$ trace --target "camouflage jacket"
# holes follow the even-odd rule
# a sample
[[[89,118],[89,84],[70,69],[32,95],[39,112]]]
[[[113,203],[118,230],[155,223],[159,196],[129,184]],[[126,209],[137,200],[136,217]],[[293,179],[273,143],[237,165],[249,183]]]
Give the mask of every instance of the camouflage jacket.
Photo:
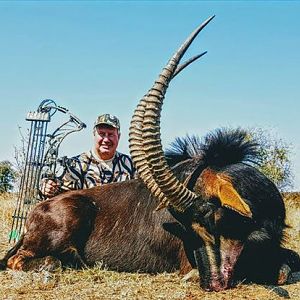
[[[100,160],[92,151],[88,151],[81,154],[68,160],[69,161],[62,173],[57,179],[61,184],[61,189],[66,190],[83,189],[114,182],[118,182],[133,179],[135,175],[135,170],[131,158],[127,155],[117,152],[116,153],[112,160],[106,161]]]

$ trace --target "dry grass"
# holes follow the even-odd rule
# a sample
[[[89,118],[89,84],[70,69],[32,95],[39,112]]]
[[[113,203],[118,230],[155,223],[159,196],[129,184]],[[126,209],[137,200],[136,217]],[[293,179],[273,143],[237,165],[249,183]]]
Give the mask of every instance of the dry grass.
[[[287,240],[287,246],[300,253],[300,193],[286,193],[285,195],[284,193],[285,204],[287,212],[287,223],[291,228],[291,230],[287,230],[286,232]]]
[[[199,299],[204,300],[219,299],[300,299],[300,274],[295,274],[291,283],[280,287],[256,285],[240,285],[233,289],[218,293],[210,292],[203,292],[199,287],[197,282],[183,282],[178,274],[174,273],[170,274],[161,274],[157,275],[120,273],[105,270],[100,265],[91,269],[78,271],[74,270],[58,271],[51,274],[44,272],[37,273],[33,272],[19,272],[5,271],[0,273],[0,280],[1,284],[0,293],[0,299],[83,299],[170,299],[178,299],[190,300]],[[293,193],[285,196],[288,217],[287,222],[292,227],[287,230],[287,240],[286,245],[300,253],[300,194]],[[0,215],[1,219],[0,230],[0,254],[2,257],[9,246],[7,240],[11,225],[11,217],[15,204],[10,195],[6,195],[0,199]]]

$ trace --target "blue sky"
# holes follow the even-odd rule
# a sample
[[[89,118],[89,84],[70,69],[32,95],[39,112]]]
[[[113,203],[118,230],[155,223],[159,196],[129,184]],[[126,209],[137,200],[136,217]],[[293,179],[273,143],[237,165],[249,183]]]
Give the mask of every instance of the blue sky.
[[[122,139],[119,149],[128,153],[128,129],[131,115],[137,102],[149,88],[170,56],[193,29],[212,14],[217,16],[195,41],[185,57],[189,57],[207,49],[208,54],[200,61],[193,64],[172,82],[167,93],[162,115],[162,139],[165,146],[177,136],[183,136],[188,133],[203,136],[209,131],[219,127],[260,127],[270,131],[293,147],[292,159],[296,190],[300,190],[300,108],[300,17],[300,2],[292,1],[117,1],[0,1],[1,46],[0,51],[0,98],[1,104],[0,119],[1,137],[0,160],[13,160],[13,147],[20,144],[18,125],[24,129],[29,125],[24,119],[28,111],[35,110],[41,101],[46,98],[54,99],[58,105],[65,107],[89,125],[87,129],[68,138],[62,146],[62,154],[74,155],[90,148],[92,143],[92,124],[98,114],[109,112],[119,116],[122,128]],[[54,117],[59,121],[63,117],[57,113]]]

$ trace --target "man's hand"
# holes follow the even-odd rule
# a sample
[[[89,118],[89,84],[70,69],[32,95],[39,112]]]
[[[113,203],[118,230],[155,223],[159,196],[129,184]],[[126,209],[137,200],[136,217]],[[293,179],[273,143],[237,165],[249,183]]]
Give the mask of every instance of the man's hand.
[[[43,195],[49,198],[54,196],[58,194],[60,186],[60,184],[54,180],[49,179],[45,178],[41,180],[41,186],[40,190]]]

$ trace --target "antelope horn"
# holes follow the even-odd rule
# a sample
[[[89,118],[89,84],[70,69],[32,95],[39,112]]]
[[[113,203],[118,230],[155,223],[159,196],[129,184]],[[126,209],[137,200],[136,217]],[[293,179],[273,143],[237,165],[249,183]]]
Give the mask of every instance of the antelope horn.
[[[182,70],[193,62],[195,61],[207,53],[207,51],[204,52],[189,59],[183,63],[178,66],[175,71],[172,77],[172,79],[179,74]]]
[[[154,180],[151,172],[146,160],[145,152],[143,151],[142,144],[142,126],[145,110],[146,105],[145,104],[145,100],[147,96],[146,94],[140,101],[134,112],[131,122],[129,133],[129,144],[130,154],[137,170],[139,176],[144,182],[151,193],[153,195],[158,199],[160,203],[167,203],[168,201],[161,190],[158,186]]]
[[[142,127],[146,105],[145,99],[150,95],[146,94],[140,101],[137,107],[134,112],[131,122],[130,130],[129,131],[130,153],[133,160],[138,171],[139,176],[143,179],[151,193],[159,200],[160,204],[157,209],[160,209],[164,207],[168,204],[168,200],[163,193],[154,180],[153,176],[148,165],[146,158],[145,153],[142,147]],[[204,52],[200,54],[193,57],[177,67],[173,75],[172,79],[177,75],[185,68],[190,64],[201,57],[208,52]]]
[[[146,162],[148,166],[148,172],[152,173],[152,179],[163,193],[164,197],[168,199],[172,206],[179,210],[184,210],[191,205],[193,201],[197,196],[195,193],[189,190],[181,183],[177,179],[169,168],[163,153],[160,135],[160,114],[165,94],[169,84],[175,73],[180,60],[195,38],[200,32],[213,18],[213,16],[200,25],[187,39],[169,61],[165,68],[162,71],[157,80],[144,99],[143,107],[144,111],[143,122],[141,125],[142,135],[142,148],[145,154]],[[145,180],[141,175],[142,180]]]

